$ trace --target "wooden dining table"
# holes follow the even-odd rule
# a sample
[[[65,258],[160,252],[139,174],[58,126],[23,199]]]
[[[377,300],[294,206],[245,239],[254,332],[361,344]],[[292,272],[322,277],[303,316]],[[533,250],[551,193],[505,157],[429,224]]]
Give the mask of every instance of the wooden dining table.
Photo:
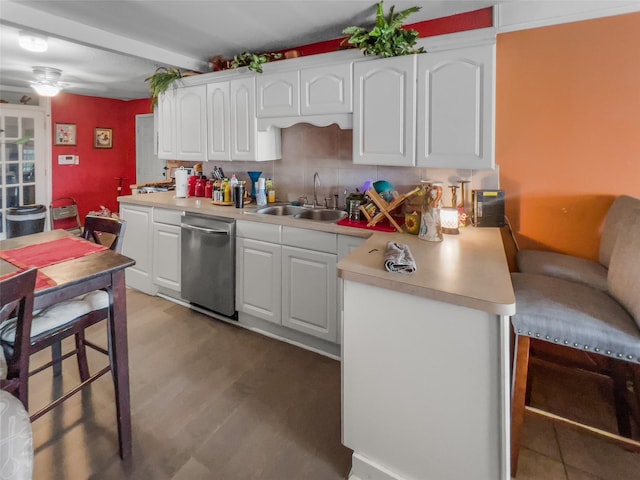
[[[99,289],[104,289],[109,293],[110,311],[108,322],[108,331],[111,366],[114,382],[119,443],[119,452],[122,459],[130,457],[132,450],[132,444],[128,358],[127,321],[125,275],[125,269],[135,264],[135,261],[110,249],[86,254],[76,258],[65,258],[65,252],[55,252],[56,248],[64,248],[60,239],[71,238],[94,245],[63,230],[53,230],[0,241],[0,253],[6,253],[10,250],[45,244],[47,250],[56,258],[55,263],[44,266],[16,264],[0,258],[0,277],[18,270],[31,266],[36,266],[41,276],[38,280],[34,294],[34,310],[38,310],[71,298]]]

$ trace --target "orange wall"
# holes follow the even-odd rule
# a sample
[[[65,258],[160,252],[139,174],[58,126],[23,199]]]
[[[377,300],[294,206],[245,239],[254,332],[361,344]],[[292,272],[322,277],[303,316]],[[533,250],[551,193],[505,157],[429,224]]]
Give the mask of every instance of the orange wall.
[[[602,220],[615,195],[624,193],[640,197],[640,13],[617,16],[497,35],[496,163],[500,165],[501,186],[507,193],[507,213],[522,248],[541,248],[597,259]]]
[[[52,129],[58,123],[69,123],[77,125],[77,144],[73,146],[52,146],[52,199],[69,196],[76,199],[82,219],[90,210],[99,210],[102,204],[114,212],[118,211],[117,196],[130,194],[129,184],[135,183],[136,152],[135,137],[135,114],[151,113],[149,99],[126,101],[62,93],[51,99]],[[113,135],[113,149],[94,149],[94,128],[111,128]],[[80,157],[79,165],[58,165],[58,155],[76,155]],[[124,178],[122,194],[118,190],[119,178]]]

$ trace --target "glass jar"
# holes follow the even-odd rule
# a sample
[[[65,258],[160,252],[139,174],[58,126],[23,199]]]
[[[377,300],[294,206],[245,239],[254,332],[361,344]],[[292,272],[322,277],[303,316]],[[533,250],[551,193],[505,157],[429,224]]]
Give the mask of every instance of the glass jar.
[[[443,186],[442,182],[435,182],[423,181],[423,189],[424,193],[421,214],[421,218],[419,234],[419,238],[428,241],[439,242],[443,240],[442,230],[440,220],[440,210],[443,191]]]

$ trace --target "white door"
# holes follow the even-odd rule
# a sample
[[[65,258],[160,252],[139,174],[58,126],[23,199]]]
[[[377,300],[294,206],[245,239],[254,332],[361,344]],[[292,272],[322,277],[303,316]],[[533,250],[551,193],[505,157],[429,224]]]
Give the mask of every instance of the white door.
[[[6,208],[37,203],[47,205],[47,187],[50,183],[49,174],[46,167],[46,144],[45,111],[36,107],[11,105],[0,107],[0,239],[6,238]]]
[[[154,118],[153,114],[145,114],[141,115],[136,115],[136,184],[144,183],[157,182],[166,179],[166,160],[160,160],[154,152],[155,133],[154,132]]]

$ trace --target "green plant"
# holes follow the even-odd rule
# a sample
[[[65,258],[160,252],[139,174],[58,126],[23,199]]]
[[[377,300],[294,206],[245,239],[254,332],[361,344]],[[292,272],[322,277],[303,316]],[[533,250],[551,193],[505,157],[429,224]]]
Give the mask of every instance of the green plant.
[[[343,30],[343,34],[350,35],[343,42],[361,49],[365,55],[378,55],[384,57],[390,57],[425,52],[424,47],[414,48],[419,33],[412,29],[403,29],[402,25],[405,19],[422,8],[415,6],[397,13],[394,12],[394,5],[390,9],[388,15],[385,19],[382,0],[377,4],[376,25],[370,30],[357,26],[350,26]]]
[[[244,52],[235,56],[231,64],[232,69],[246,66],[251,70],[257,73],[263,73],[262,64],[281,58],[283,54],[277,53],[270,53],[256,54],[249,52]]]
[[[156,106],[160,95],[166,91],[173,82],[183,77],[183,75],[180,70],[174,67],[159,67],[154,74],[146,78],[145,82],[149,82],[149,86],[152,97],[152,107]]]

